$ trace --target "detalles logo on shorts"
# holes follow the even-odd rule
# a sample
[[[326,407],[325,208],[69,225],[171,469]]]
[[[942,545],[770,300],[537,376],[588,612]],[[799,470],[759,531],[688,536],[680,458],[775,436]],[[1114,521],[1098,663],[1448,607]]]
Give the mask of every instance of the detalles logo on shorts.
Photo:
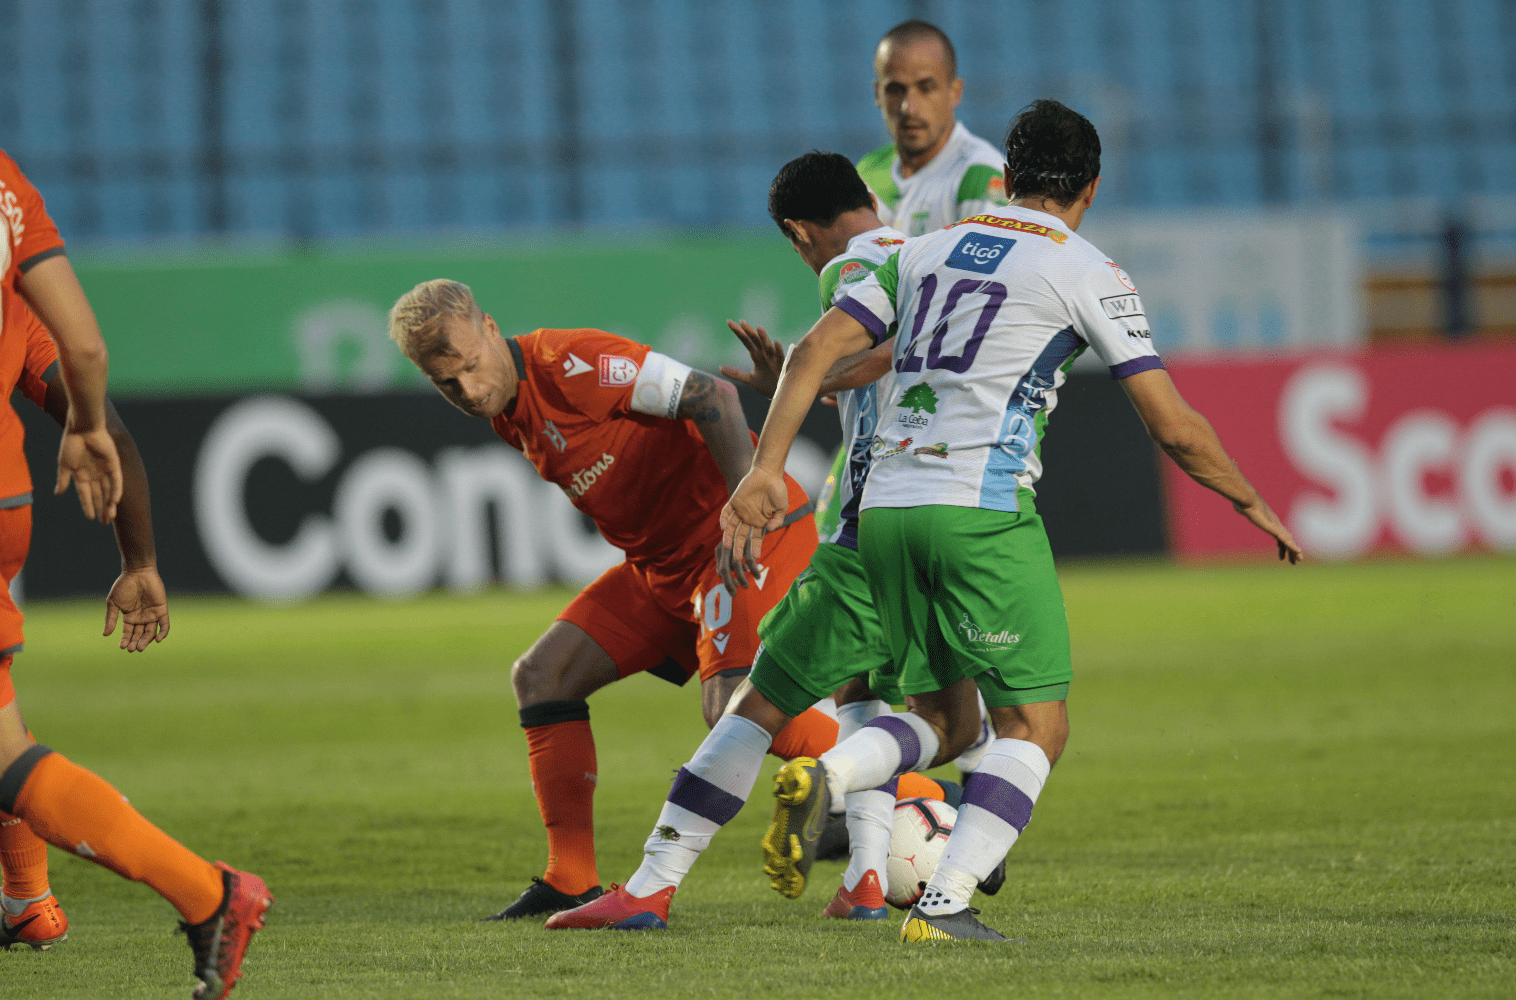
[[[578,499],[605,474],[614,461],[614,457],[607,453],[602,453],[602,457],[592,465],[573,473],[570,485],[562,487],[571,499]]]
[[[997,632],[988,632],[975,625],[964,611],[963,618],[957,627],[964,632],[968,642],[991,647],[1007,648],[1021,641],[1021,635],[1004,630]]]

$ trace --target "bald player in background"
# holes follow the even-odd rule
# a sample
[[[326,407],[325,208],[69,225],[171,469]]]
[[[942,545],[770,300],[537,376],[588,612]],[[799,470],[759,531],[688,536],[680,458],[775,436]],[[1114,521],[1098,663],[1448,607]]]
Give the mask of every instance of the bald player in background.
[[[858,171],[879,201],[880,221],[913,237],[1006,204],[1003,174],[1004,156],[994,145],[970,133],[954,116],[963,92],[963,80],[957,76],[956,53],[947,35],[931,23],[912,19],[892,28],[880,41],[875,54],[874,94],[893,142],[867,155],[858,164]]]

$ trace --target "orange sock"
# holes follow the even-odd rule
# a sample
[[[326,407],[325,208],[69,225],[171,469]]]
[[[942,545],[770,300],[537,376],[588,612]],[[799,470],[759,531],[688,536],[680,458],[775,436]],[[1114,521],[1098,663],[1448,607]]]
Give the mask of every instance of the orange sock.
[[[3,894],[13,899],[31,899],[46,895],[49,890],[46,844],[24,820],[0,811],[0,868],[3,872]]]
[[[897,800],[904,800],[914,798],[925,798],[944,801],[945,797],[941,786],[933,780],[916,772],[908,772],[898,777],[897,792]]]
[[[817,757],[837,744],[838,728],[837,721],[815,708],[809,708],[790,722],[775,738],[770,748],[770,753],[784,760],[790,760],[800,756]]]
[[[221,874],[212,864],[198,857],[146,820],[107,782],[57,753],[36,746],[46,754],[37,759],[14,797],[14,811],[45,841],[109,869],[126,878],[145,883],[165,897],[190,924],[208,919],[220,905],[225,890]],[[0,781],[14,780],[11,767]],[[16,763],[25,766],[31,750]]]
[[[596,751],[586,706],[582,714],[586,717],[526,727],[531,779],[548,837],[549,861],[543,880],[563,893],[578,895],[599,884],[595,855],[593,820],[593,796],[597,779]],[[538,705],[522,712],[524,718]]]

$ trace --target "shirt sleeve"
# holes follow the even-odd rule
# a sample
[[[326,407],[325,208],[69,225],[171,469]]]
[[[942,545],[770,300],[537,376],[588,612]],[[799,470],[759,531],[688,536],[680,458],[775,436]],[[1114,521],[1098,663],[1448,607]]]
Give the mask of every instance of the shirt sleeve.
[[[48,214],[40,192],[27,180],[13,160],[7,155],[0,151],[0,208],[8,222],[12,240],[12,259],[17,263],[22,274],[49,257],[64,253],[64,243],[55,224]]]
[[[836,301],[836,305],[863,325],[871,335],[875,346],[892,336],[896,324],[897,292],[899,280],[898,270],[900,255],[898,250],[880,267],[860,282],[844,297]]]
[[[25,396],[39,407],[44,407],[49,382],[57,376],[49,371],[56,366],[58,355],[56,345],[45,327],[29,309],[22,308],[22,332],[26,339],[26,352],[19,381],[19,387]],[[12,335],[17,331],[7,331],[7,336]]]
[[[847,258],[830,264],[819,278],[820,301],[823,312],[835,305],[847,294],[851,287],[864,280],[878,268],[878,264],[862,258]]]
[[[650,347],[602,330],[538,331],[532,362],[540,366],[539,380],[544,376],[553,383],[563,406],[598,421],[642,411],[633,406],[639,386],[650,384],[642,376],[645,363],[653,352]],[[666,367],[656,375],[661,379],[667,371]]]
[[[1096,352],[1109,367],[1113,378],[1120,379],[1145,371],[1164,367],[1153,346],[1150,329],[1139,294],[1130,278],[1114,263],[1108,260],[1088,269],[1081,278],[1071,305],[1076,331]]]
[[[982,164],[976,164],[966,169],[957,194],[957,213],[959,218],[968,218],[1008,204],[1005,194],[1003,174],[999,169]]]

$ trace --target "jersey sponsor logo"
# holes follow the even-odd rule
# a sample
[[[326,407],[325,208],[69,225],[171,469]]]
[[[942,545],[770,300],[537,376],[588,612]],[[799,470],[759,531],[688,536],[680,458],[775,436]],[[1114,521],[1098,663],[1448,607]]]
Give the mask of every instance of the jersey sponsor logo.
[[[599,384],[605,387],[617,387],[629,385],[635,382],[640,368],[636,361],[625,356],[607,355],[599,355]]]
[[[594,371],[593,367],[571,352],[563,363],[565,378],[579,375]]]
[[[1151,334],[1149,329],[1141,329],[1127,328],[1125,332],[1130,339],[1142,339],[1151,340]]]
[[[934,415],[939,398],[929,384],[921,383],[908,389],[903,393],[898,405],[911,410],[913,414],[920,414],[923,410]]]
[[[928,212],[920,212],[912,215],[911,219],[909,235],[916,236],[925,234],[930,213]]]
[[[839,272],[839,284],[845,284],[859,281],[867,277],[871,272],[867,266],[857,261],[846,263]]]
[[[20,245],[25,228],[23,211],[17,202],[16,194],[6,186],[2,180],[0,183],[0,210],[9,222],[11,231],[11,240],[16,246]]]
[[[907,450],[913,442],[913,438],[905,438],[894,447],[886,449],[886,441],[881,437],[876,435],[870,448],[876,460],[895,456]]]
[[[1100,301],[1103,309],[1109,319],[1114,320],[1130,317],[1145,317],[1144,307],[1136,294],[1102,297]]]
[[[971,621],[968,614],[964,611],[963,620],[957,625],[958,629],[964,632],[968,642],[984,646],[1006,648],[1021,641],[1021,635],[1017,633],[1011,633],[1007,630],[992,633],[980,628]]]
[[[986,195],[988,199],[994,200],[1002,204],[1007,202],[1003,175],[997,174],[991,178],[987,186]]]
[[[563,488],[565,493],[572,499],[578,499],[604,475],[614,462],[614,457],[607,453],[602,453],[602,458],[588,467],[577,471],[572,475],[570,485]]]
[[[1106,263],[1112,268],[1117,278],[1124,287],[1133,292],[1137,292],[1135,285],[1123,269],[1113,262],[1107,261]]]
[[[944,228],[971,223],[979,224],[992,227],[1045,236],[1060,244],[1066,243],[1068,236],[1063,232],[1038,224],[992,215],[978,215],[960,221]]]
[[[958,269],[986,273],[993,273],[1017,241],[1015,240],[969,232],[960,240],[946,260],[946,265]]]
[[[889,246],[900,245],[904,243],[904,239],[885,237],[877,237],[870,241],[875,244],[882,247]]]
[[[566,438],[552,420],[545,421],[545,427],[540,433],[548,437],[549,442],[561,453],[566,450],[567,443]]]
[[[939,442],[932,445],[919,447],[913,450],[912,454],[918,456],[926,456],[931,457],[946,458],[948,454],[949,448],[946,442]]]

